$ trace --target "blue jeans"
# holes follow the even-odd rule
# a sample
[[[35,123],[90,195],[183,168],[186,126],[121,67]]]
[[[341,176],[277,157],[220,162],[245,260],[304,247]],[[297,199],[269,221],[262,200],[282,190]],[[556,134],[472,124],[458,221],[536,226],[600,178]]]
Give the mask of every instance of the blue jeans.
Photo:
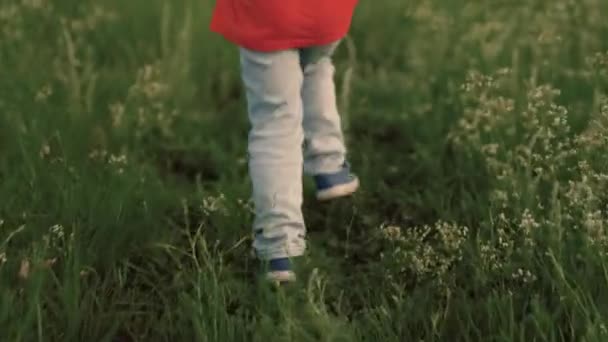
[[[334,68],[331,57],[338,43],[325,46],[267,52],[260,52],[240,48],[242,77],[245,86],[251,127],[248,141],[249,171],[253,186],[253,198],[255,209],[253,228],[255,236],[253,246],[259,258],[264,260],[302,255],[306,248],[306,227],[301,210],[302,202],[302,181],[303,171],[310,175],[339,171],[345,161],[345,149],[340,117],[337,108],[334,79]]]

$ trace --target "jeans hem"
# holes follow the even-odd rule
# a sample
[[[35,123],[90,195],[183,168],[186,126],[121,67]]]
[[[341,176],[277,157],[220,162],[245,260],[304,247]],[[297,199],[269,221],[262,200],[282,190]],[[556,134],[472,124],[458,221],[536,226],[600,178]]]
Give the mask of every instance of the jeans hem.
[[[274,259],[285,258],[291,258],[298,257],[304,255],[306,248],[304,247],[299,247],[295,248],[285,249],[286,248],[278,249],[273,249],[269,250],[261,249],[256,249],[255,252],[256,256],[258,259],[266,261]]]

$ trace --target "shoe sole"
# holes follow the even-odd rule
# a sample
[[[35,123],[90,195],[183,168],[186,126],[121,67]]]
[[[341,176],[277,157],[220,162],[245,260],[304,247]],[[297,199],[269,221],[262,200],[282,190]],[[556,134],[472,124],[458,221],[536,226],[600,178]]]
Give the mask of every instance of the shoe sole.
[[[282,285],[287,283],[291,283],[296,281],[296,276],[294,272],[292,271],[271,271],[266,274],[266,279],[268,282]]]
[[[318,201],[326,201],[334,199],[351,195],[357,191],[359,187],[359,182],[358,177],[351,182],[335,186],[331,188],[324,190],[318,191],[316,196]]]

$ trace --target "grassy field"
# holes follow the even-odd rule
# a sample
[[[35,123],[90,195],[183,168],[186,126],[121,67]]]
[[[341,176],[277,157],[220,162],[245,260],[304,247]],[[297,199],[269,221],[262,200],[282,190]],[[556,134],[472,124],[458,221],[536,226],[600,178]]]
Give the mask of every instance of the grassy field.
[[[247,123],[236,48],[208,31],[211,0],[0,0],[0,341],[608,341],[608,21],[606,0],[394,0],[360,1],[350,35],[336,55],[338,91],[353,166],[362,179],[362,190],[354,197],[326,205],[315,203],[310,179],[305,182],[305,209],[311,247],[301,266],[300,283],[277,291],[256,284],[257,264],[250,251],[252,211],[246,155]]]

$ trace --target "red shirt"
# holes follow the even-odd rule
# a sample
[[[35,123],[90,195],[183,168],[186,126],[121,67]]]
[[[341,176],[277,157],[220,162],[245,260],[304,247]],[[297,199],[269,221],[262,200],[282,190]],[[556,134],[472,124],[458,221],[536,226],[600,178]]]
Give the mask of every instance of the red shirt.
[[[342,38],[347,34],[355,7],[358,0],[217,0],[211,23],[211,30],[222,35],[228,40],[238,45],[252,50],[263,51],[278,50],[328,44]]]

